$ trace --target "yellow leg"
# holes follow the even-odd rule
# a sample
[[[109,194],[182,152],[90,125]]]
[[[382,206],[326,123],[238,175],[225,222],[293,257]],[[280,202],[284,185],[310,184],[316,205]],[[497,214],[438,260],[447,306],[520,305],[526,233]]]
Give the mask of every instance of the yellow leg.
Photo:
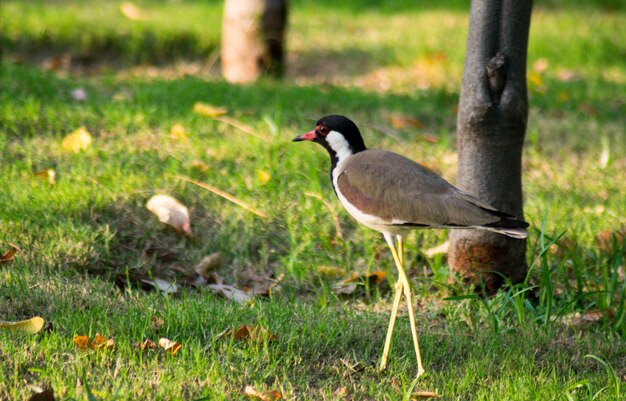
[[[398,280],[395,285],[395,292],[393,304],[391,312],[391,316],[386,337],[380,367],[381,372],[386,368],[387,359],[390,347],[392,335],[397,314],[401,297],[403,293],[403,286],[402,281]]]
[[[419,346],[411,295],[410,285],[403,266],[404,259],[402,237],[397,235],[397,251],[394,245],[391,235],[385,233],[384,236],[388,244],[395,262],[399,274],[398,283],[395,290],[402,289],[406,299],[409,316],[410,325],[418,367],[417,378],[424,373]],[[400,296],[396,293],[393,306],[391,319],[383,354],[383,360],[381,364],[381,369],[383,369],[385,364],[388,350],[391,338],[391,334],[397,313]]]

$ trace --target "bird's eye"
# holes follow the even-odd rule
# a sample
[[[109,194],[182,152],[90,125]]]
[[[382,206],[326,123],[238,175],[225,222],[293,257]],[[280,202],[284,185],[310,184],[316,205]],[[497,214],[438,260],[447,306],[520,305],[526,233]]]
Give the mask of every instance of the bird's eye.
[[[319,128],[319,132],[323,135],[325,136],[326,135],[330,132],[329,131],[328,127],[324,126],[320,126]]]

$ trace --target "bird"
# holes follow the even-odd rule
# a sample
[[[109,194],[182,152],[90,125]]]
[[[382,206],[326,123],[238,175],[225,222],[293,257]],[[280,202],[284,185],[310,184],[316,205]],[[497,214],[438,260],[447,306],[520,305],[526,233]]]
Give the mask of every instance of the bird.
[[[347,117],[340,115],[328,115],[318,120],[314,129],[295,137],[292,142],[311,141],[323,146],[330,155],[331,164],[330,175],[332,187],[341,204],[354,219],[365,226],[381,232],[388,245],[398,272],[391,314],[380,364],[381,371],[386,368],[393,330],[401,299],[403,294],[407,304],[410,326],[418,368],[417,378],[425,372],[421,358],[410,286],[404,265],[404,253],[403,236],[414,229],[472,229],[487,230],[518,239],[527,238],[529,223],[498,210],[474,196],[455,187],[433,171],[399,154],[387,150],[367,148],[356,124]]]

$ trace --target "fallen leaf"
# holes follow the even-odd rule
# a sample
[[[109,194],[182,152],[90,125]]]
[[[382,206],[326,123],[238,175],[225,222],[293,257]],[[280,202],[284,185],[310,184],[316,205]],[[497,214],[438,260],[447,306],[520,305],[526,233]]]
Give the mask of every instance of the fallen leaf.
[[[228,330],[222,335],[227,337],[231,337],[236,340],[250,341],[260,343],[266,340],[269,341],[275,341],[279,338],[277,334],[272,333],[265,329],[259,326],[254,326],[244,325],[234,330]]]
[[[75,335],[73,339],[73,342],[82,350],[86,350],[90,348],[90,341],[88,336],[80,335]]]
[[[411,127],[418,128],[422,128],[423,124],[420,120],[414,117],[400,116],[390,116],[389,118],[391,126],[396,129],[402,129]]]
[[[188,140],[187,139],[185,128],[180,124],[173,124],[170,130],[170,138],[177,140],[184,141]]]
[[[151,280],[145,279],[140,280],[143,282],[150,285],[159,290],[165,294],[173,294],[178,292],[178,286],[175,284],[159,278],[155,278]]]
[[[214,106],[201,102],[196,102],[193,107],[194,112],[205,117],[213,118],[221,116],[227,113],[228,109],[225,107],[218,107]]]
[[[600,232],[596,235],[596,239],[599,245],[600,249],[606,252],[610,252],[614,250],[614,245],[619,249],[623,244],[626,237],[626,230],[613,231],[611,230],[605,230]]]
[[[189,217],[189,213],[187,208],[171,196],[159,194],[160,195],[154,195],[146,204],[147,209],[156,215],[161,222],[170,225],[178,231],[190,236],[192,235]]]
[[[257,170],[257,175],[258,179],[262,185],[266,185],[270,181],[271,177],[270,173],[261,170]]]
[[[153,341],[151,339],[147,339],[142,343],[137,346],[142,350],[157,349],[158,349],[159,346]]]
[[[16,246],[10,243],[7,244],[10,246],[10,249],[0,256],[0,266],[5,264],[14,260],[15,256],[18,252],[20,249]]]
[[[140,9],[132,2],[124,2],[120,4],[119,9],[122,14],[129,19],[137,21],[140,20],[146,20],[147,18],[144,12]]]
[[[244,394],[252,398],[257,399],[263,401],[268,401],[279,400],[283,398],[281,391],[275,390],[261,391],[257,391],[253,386],[247,385],[244,390]]]
[[[583,313],[577,312],[566,315],[559,318],[562,323],[569,326],[574,326],[579,327],[596,323],[602,320],[605,314],[599,310],[591,310]]]
[[[51,185],[54,185],[56,182],[56,174],[55,170],[51,169],[48,169],[40,171],[34,173],[34,176],[46,181]]]
[[[335,284],[333,288],[333,292],[338,295],[350,295],[356,292],[357,289],[362,289],[371,288],[381,284],[386,281],[386,273],[383,271],[377,271],[372,273],[362,274],[353,273],[352,276],[342,280]]]
[[[28,401],[55,401],[55,399],[54,392],[52,388],[48,388],[48,389],[38,392],[34,394],[30,397],[29,396]]]
[[[438,398],[441,396],[431,391],[416,391],[412,393],[412,398],[413,400],[418,399]]]
[[[279,285],[283,278],[284,278],[285,274],[284,273],[280,275],[275,279],[272,279],[268,284],[254,288],[252,292],[254,296],[270,297],[273,293],[279,291],[280,289]]]
[[[90,346],[93,349],[111,349],[115,348],[115,341],[113,338],[107,339],[99,333],[96,333],[96,335]]]
[[[217,252],[210,255],[204,257],[194,268],[195,272],[201,276],[207,279],[213,279],[213,277],[210,273],[217,271],[221,268],[222,262],[221,253]]]
[[[427,133],[426,133],[421,136],[421,139],[428,143],[433,144],[434,144],[438,143],[439,139],[439,136],[433,134]]]
[[[85,101],[87,98],[87,93],[84,88],[80,87],[79,88],[73,89],[70,93],[73,99],[79,101]]]
[[[174,355],[180,350],[181,346],[182,345],[178,343],[170,340],[166,338],[160,338],[159,341],[159,346],[161,346],[166,352],[172,354],[170,355]]]
[[[241,290],[229,285],[219,284],[209,284],[208,287],[212,292],[222,296],[230,300],[234,301],[238,303],[244,303],[250,300],[252,297],[251,295]]]
[[[76,152],[86,149],[91,145],[92,141],[92,137],[85,127],[81,127],[69,134],[63,139],[62,144],[62,148],[67,151]]]
[[[15,322],[0,322],[0,329],[2,329],[29,334],[34,334],[40,331],[43,327],[44,323],[44,319],[38,316],[29,319]]]

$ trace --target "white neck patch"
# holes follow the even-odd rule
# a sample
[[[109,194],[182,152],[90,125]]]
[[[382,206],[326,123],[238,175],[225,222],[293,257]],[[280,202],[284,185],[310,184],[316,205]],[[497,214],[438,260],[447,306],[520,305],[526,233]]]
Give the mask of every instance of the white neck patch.
[[[326,137],[327,142],[331,148],[336,154],[338,164],[344,161],[353,154],[352,150],[349,144],[343,135],[336,131],[331,131]]]

